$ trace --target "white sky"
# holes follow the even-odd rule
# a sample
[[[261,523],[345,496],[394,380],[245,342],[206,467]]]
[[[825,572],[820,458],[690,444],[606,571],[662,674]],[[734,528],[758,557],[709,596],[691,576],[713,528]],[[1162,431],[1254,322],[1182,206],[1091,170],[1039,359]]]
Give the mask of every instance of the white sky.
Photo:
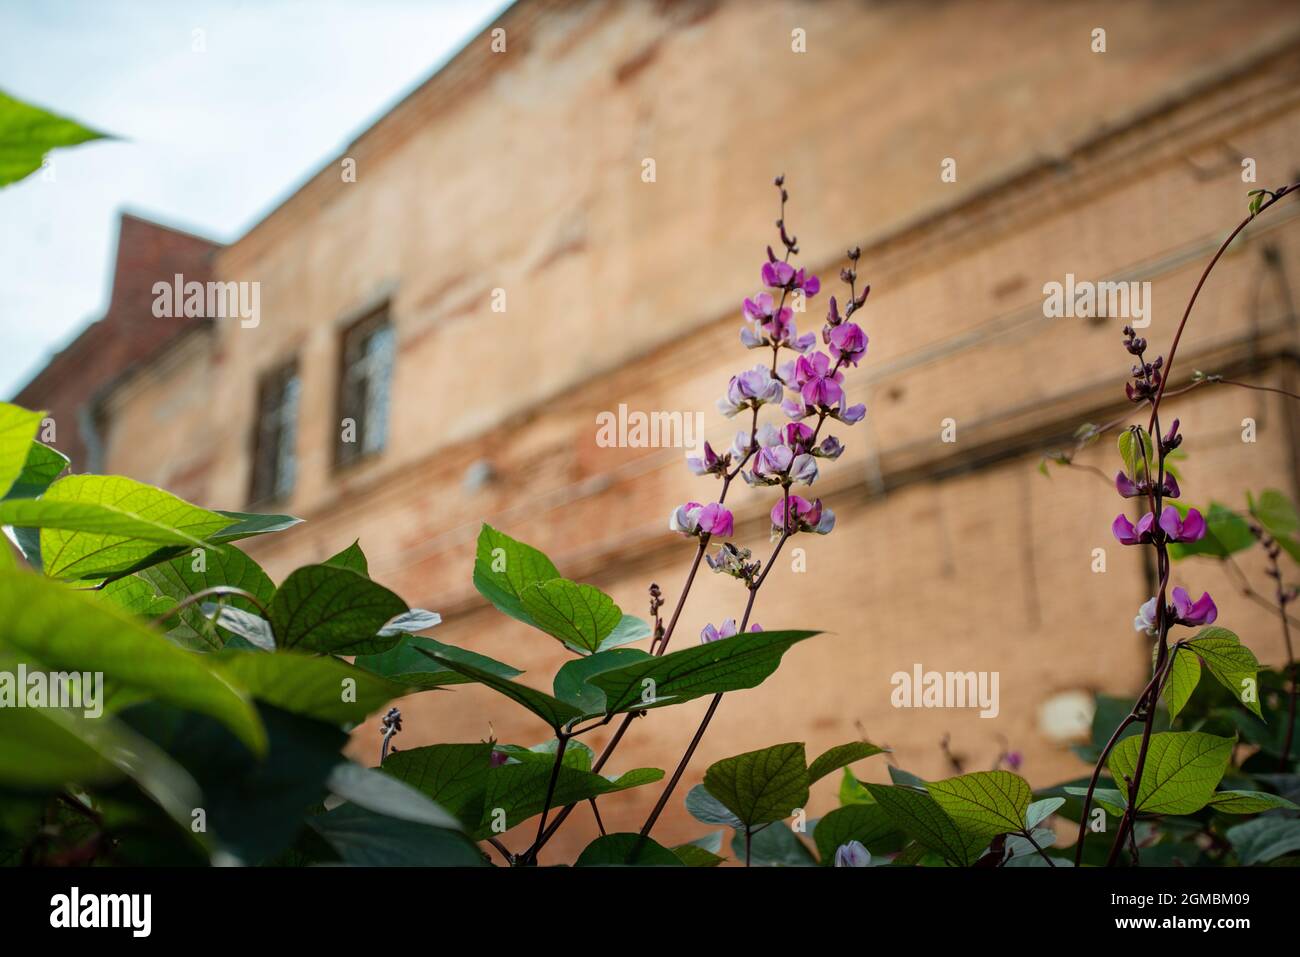
[[[507,0],[3,0],[0,4],[0,90],[122,138],[119,142],[97,142],[53,153],[53,182],[38,175],[0,190],[0,398],[10,397],[56,351],[107,307],[118,215],[124,210],[227,243],[241,235],[508,6]],[[205,53],[194,51],[194,30],[204,30]]]

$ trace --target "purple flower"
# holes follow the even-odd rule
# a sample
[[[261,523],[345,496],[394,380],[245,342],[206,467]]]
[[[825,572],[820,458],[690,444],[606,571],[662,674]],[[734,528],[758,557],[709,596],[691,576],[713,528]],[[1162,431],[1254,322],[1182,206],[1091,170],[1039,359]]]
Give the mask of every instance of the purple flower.
[[[1122,497],[1128,498],[1143,497],[1149,494],[1152,485],[1145,480],[1135,482],[1122,470],[1117,473],[1115,482],[1117,491]],[[1180,498],[1180,490],[1176,480],[1172,474],[1166,474],[1162,494],[1165,498]]]
[[[771,319],[775,307],[773,298],[770,293],[763,292],[758,294],[752,299],[746,298],[743,304],[743,314],[746,319],[754,322],[763,323]]]
[[[699,502],[687,502],[674,510],[670,517],[669,528],[673,531],[692,537],[698,533],[700,513],[703,507]]]
[[[720,627],[715,628],[712,624],[706,624],[702,630],[700,637],[701,643],[708,643],[735,636],[738,632],[737,623],[734,618],[727,618]],[[763,631],[761,625],[755,624],[749,628],[750,633],[755,633]]]
[[[1137,615],[1134,620],[1135,631],[1154,636],[1157,632],[1157,622],[1156,618],[1158,601],[1156,597],[1152,597],[1140,607]]]
[[[831,365],[830,357],[821,352],[814,352],[807,356],[801,356],[795,363],[793,373],[794,385],[799,391],[800,396],[805,406],[818,407],[829,407],[839,405],[844,396],[841,384],[844,375]]]
[[[718,503],[705,505],[695,502],[688,502],[675,509],[671,515],[669,524],[670,530],[689,536],[704,534],[731,535],[733,531],[733,517],[731,512]]]
[[[686,460],[688,468],[696,475],[703,475],[718,472],[726,465],[722,460],[712,449],[710,445],[706,440],[703,447],[703,457],[688,456]]]
[[[719,503],[712,503],[703,507],[698,516],[698,526],[700,531],[706,534],[724,536],[729,536],[733,534],[734,523],[732,513]]]
[[[834,867],[870,867],[872,858],[870,853],[860,841],[852,840],[847,843],[839,846],[835,853],[834,860]]]
[[[508,753],[502,751],[492,750],[489,756],[489,765],[493,768],[499,767],[505,765],[509,759]]]
[[[828,436],[812,454],[831,459],[836,459],[844,452],[844,447],[840,441],[834,436]]]
[[[827,337],[828,347],[831,354],[837,361],[846,361],[855,366],[865,354],[868,346],[868,337],[859,326],[851,322],[845,322],[832,328]]]
[[[1193,627],[1212,624],[1217,618],[1217,607],[1208,592],[1203,592],[1202,597],[1193,603],[1185,588],[1175,587],[1172,592],[1174,619],[1177,623]]]
[[[764,284],[771,287],[784,288],[790,286],[796,274],[794,268],[786,262],[780,261],[770,261],[763,264],[761,272],[761,277]]]
[[[789,476],[793,481],[809,485],[813,484],[818,475],[818,468],[816,460],[811,454],[803,453],[794,458],[789,471]]]
[[[1200,512],[1194,508],[1188,509],[1186,516],[1180,516],[1177,509],[1170,504],[1163,509],[1160,516],[1159,525],[1170,541],[1188,543],[1200,540],[1206,534],[1206,524]]]
[[[781,401],[783,392],[782,383],[772,377],[770,370],[765,365],[758,365],[752,369],[731,378],[726,396],[717,401],[717,406],[728,418],[733,417],[744,408],[757,407],[765,403]]]
[[[1004,757],[1004,761],[1009,769],[1014,772],[1018,771],[1022,765],[1023,761],[1023,756],[1021,752],[1017,751],[1008,751]]]
[[[1167,609],[1167,617],[1172,623],[1193,627],[1212,624],[1217,618],[1217,607],[1208,592],[1203,592],[1201,598],[1193,602],[1185,588],[1175,587],[1172,591],[1172,603]],[[1135,630],[1153,636],[1158,635],[1157,608],[1157,598],[1153,597],[1140,607],[1138,614],[1134,620]]]
[[[814,435],[813,429],[806,425],[799,422],[793,422],[786,425],[783,431],[784,443],[797,453],[808,452]]]
[[[833,529],[835,520],[834,512],[823,508],[820,498],[811,503],[797,495],[790,495],[788,499],[789,507],[788,523],[783,522],[786,501],[785,497],[775,503],[770,514],[774,535],[780,534],[785,526],[791,532],[808,531],[826,535]]]
[[[796,275],[796,285],[803,290],[807,298],[813,298],[820,292],[820,280],[816,275],[806,274],[804,270],[800,269]]]
[[[1112,531],[1115,537],[1122,545],[1133,545],[1150,542],[1152,538],[1152,530],[1154,526],[1154,515],[1148,512],[1144,514],[1135,527],[1126,515],[1119,513],[1112,524]]]
[[[861,403],[845,408],[845,402],[842,395],[838,407],[830,410],[829,417],[840,421],[847,425],[852,425],[863,419],[866,413],[865,405]]]

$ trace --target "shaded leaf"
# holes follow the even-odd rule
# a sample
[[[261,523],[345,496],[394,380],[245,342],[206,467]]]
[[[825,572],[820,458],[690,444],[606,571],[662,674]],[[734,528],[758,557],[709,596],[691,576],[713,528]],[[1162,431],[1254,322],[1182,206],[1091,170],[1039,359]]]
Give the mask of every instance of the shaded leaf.
[[[804,745],[800,743],[786,743],[742,754],[716,762],[707,769],[703,783],[708,792],[736,815],[742,824],[751,828],[783,819],[806,807],[809,796],[809,784]]]
[[[1210,799],[1226,768],[1236,739],[1219,737],[1199,732],[1165,732],[1152,735],[1136,802],[1137,811],[1152,814],[1189,814],[1201,809]],[[1113,750],[1108,762],[1109,771],[1116,782],[1123,782],[1134,773],[1140,748],[1140,737],[1123,739]]]

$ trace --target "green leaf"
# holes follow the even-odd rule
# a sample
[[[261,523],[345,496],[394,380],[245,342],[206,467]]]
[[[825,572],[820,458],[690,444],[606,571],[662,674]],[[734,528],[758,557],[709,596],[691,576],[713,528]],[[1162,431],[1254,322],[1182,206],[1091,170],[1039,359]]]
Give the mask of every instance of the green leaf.
[[[390,753],[380,770],[414,787],[451,813],[468,827],[476,827],[483,816],[483,805],[492,748],[490,741],[470,744],[438,744]]]
[[[1277,808],[1283,808],[1291,810],[1300,810],[1297,805],[1283,797],[1265,792],[1242,790],[1228,790],[1214,793],[1208,803],[1210,807],[1219,812],[1231,814],[1254,814]]]
[[[840,786],[837,797],[842,806],[858,804],[870,804],[875,803],[869,792],[849,769],[844,768]]]
[[[506,755],[513,761],[543,763],[548,767],[552,766],[559,743],[558,739],[553,738],[527,749],[517,745],[496,744],[494,750],[498,753]],[[563,757],[563,765],[585,771],[591,771],[595,756],[591,748],[579,740],[574,739],[568,741]]]
[[[363,576],[368,576],[368,562],[359,545],[359,538],[342,551],[328,559],[322,564],[334,567],[346,568]]]
[[[1256,541],[1247,523],[1234,511],[1217,502],[1211,502],[1209,509],[1201,509],[1206,523],[1206,535],[1198,541],[1191,543],[1171,543],[1169,547],[1171,556],[1176,560],[1197,555],[1206,555],[1219,558],[1226,558],[1233,554],[1251,548]],[[1185,517],[1190,506],[1174,501],[1174,506],[1181,516]]]
[[[188,829],[192,823],[192,810],[202,804],[202,796],[194,779],[161,748],[132,730],[127,724],[109,717],[88,718],[78,711],[55,708],[0,708],[0,786],[23,789],[49,790],[110,784],[120,777],[128,777],[174,820]]]
[[[217,513],[231,519],[231,524],[214,536],[212,540],[218,543],[226,543],[252,537],[278,532],[301,524],[301,519],[287,515],[260,513],[250,513],[218,509]]]
[[[209,545],[221,545],[248,538],[272,533],[287,529],[301,523],[300,519],[291,516],[241,512],[216,509],[214,513],[225,517],[231,523],[220,531],[209,536],[207,540]],[[117,571],[106,577],[112,579],[139,571],[191,552],[191,545],[165,545],[156,548],[127,568]],[[24,550],[31,560],[32,554],[24,544]]]
[[[315,656],[281,651],[275,654],[227,650],[211,656],[217,670],[234,686],[243,690],[250,696],[292,713],[337,725],[361,722],[393,700],[408,693],[409,688],[329,656]]]
[[[804,745],[800,743],[786,743],[724,759],[711,765],[705,773],[704,785],[709,793],[736,815],[743,825],[752,828],[789,817],[808,804],[809,792],[809,778]]]
[[[817,863],[807,846],[782,820],[764,826],[751,834],[749,849],[749,863],[756,867],[814,867]],[[746,856],[745,835],[743,831],[733,833],[731,849],[736,861],[744,862]]]
[[[119,608],[132,614],[152,621],[169,613],[174,608],[176,603],[173,599],[158,595],[152,585],[136,576],[129,576],[109,583],[93,593],[99,601],[110,602]]]
[[[47,153],[55,148],[68,147],[103,138],[104,134],[84,126],[70,119],[58,115],[0,92],[0,187],[19,181],[40,168]]]
[[[265,733],[251,704],[214,671],[209,660],[179,648],[126,613],[43,578],[26,572],[0,572],[0,620],[6,624],[0,634],[0,649],[8,649],[30,664],[56,671],[100,672],[118,688],[218,718],[254,751],[260,753],[266,747]]]
[[[627,866],[674,867],[687,866],[677,854],[648,838],[644,838],[636,833],[612,833],[598,838],[586,847],[575,862],[575,866]],[[702,853],[709,853],[697,848]]]
[[[1217,626],[1203,628],[1187,645],[1204,663],[1214,677],[1226,687],[1250,710],[1258,716],[1262,717],[1259,700],[1258,676],[1259,664],[1251,650],[1244,646],[1233,632]]]
[[[298,569],[288,576],[277,591],[270,605],[270,619],[279,647],[337,654],[369,654],[389,649],[398,643],[399,637],[378,638],[378,633],[388,621],[408,610],[405,602],[391,591],[350,569],[326,565],[309,565]]]
[[[609,596],[592,586],[559,578],[527,585],[520,594],[520,603],[535,627],[564,642],[567,647],[582,654],[593,654],[622,619],[622,612]]]
[[[239,649],[258,649],[272,652],[276,650],[275,638],[270,623],[261,617],[236,608],[222,607],[212,603],[205,602],[200,606],[203,614],[213,619],[216,626],[229,632],[233,637],[227,644],[226,648]]]
[[[1118,449],[1127,474],[1137,480],[1145,477],[1148,463],[1154,466],[1155,462],[1151,437],[1140,425],[1123,430],[1118,437]]]
[[[857,840],[874,854],[888,853],[899,850],[902,844],[898,826],[885,810],[874,801],[870,803],[848,805],[830,811],[818,821],[813,834],[819,857],[823,865],[832,865],[836,849],[852,840]]]
[[[529,625],[535,624],[523,607],[521,596],[524,589],[533,584],[561,577],[558,570],[543,553],[498,531],[485,523],[482,527],[478,538],[473,580],[478,591],[500,611]]]
[[[426,637],[408,635],[389,650],[375,654],[357,656],[354,663],[359,667],[401,683],[409,687],[425,690],[448,685],[473,683],[474,679],[451,669],[422,653],[419,649],[455,660],[501,678],[512,678],[522,673],[517,669],[488,657]]]
[[[1036,801],[1029,805],[1026,814],[1026,830],[1032,830],[1048,818],[1067,802],[1064,797],[1051,797]]]
[[[9,403],[0,402],[0,497],[5,496],[22,473],[38,428],[44,416],[43,412],[34,412]],[[0,105],[4,95],[0,94]]]
[[[1172,650],[1174,656],[1163,692],[1163,696],[1171,719],[1177,716],[1185,706],[1198,684],[1200,676],[1200,663],[1195,653],[1184,647],[1179,647]]]
[[[40,499],[0,501],[0,523],[41,528],[40,545],[46,575],[59,578],[103,578],[131,568],[134,564],[157,549],[156,543],[198,545],[231,523],[227,517],[190,504],[162,490],[118,476],[71,475],[54,482]]]
[[[602,652],[650,637],[652,633],[651,627],[645,620],[633,615],[623,614],[619,622],[614,628],[601,642],[596,651]]]
[[[774,631],[746,634],[690,647],[595,675],[587,680],[606,692],[606,714],[646,709],[684,702],[705,695],[755,687],[776,670],[785,651],[797,643],[818,634],[814,631]]]
[[[481,839],[494,834],[493,825],[500,819],[508,830],[542,812],[553,769],[551,762],[529,762],[502,765],[489,771],[482,818],[476,835]],[[663,771],[651,768],[636,769],[614,778],[561,765],[550,804],[552,809],[587,800],[594,797],[656,782],[663,778]]]
[[[1135,808],[1141,813],[1174,815],[1195,813],[1207,804],[1224,774],[1236,740],[1197,732],[1164,732],[1151,736]],[[1134,736],[1123,740],[1114,748],[1108,762],[1109,771],[1122,790],[1126,790],[1122,783],[1134,774],[1142,738]]]
[[[467,837],[451,829],[434,827],[375,813],[352,804],[345,804],[324,814],[308,818],[307,823],[329,843],[346,863],[356,866],[380,867],[387,866],[486,866],[484,855]]]
[[[712,867],[723,863],[726,859],[721,853],[725,831],[715,831],[687,843],[673,847],[673,852],[689,867]]]
[[[22,470],[18,477],[3,498],[33,498],[42,494],[69,465],[68,457],[38,441],[33,441],[30,445]]]
[[[565,725],[584,714],[581,710],[564,701],[465,662],[417,647],[417,652],[476,683],[484,685],[512,699],[542,719],[559,735]]]
[[[1300,529],[1300,519],[1294,505],[1286,495],[1275,489],[1266,489],[1256,500],[1251,511],[1268,532],[1275,536],[1284,537],[1293,537]]]
[[[731,828],[744,828],[743,822],[732,812],[708,791],[709,790],[701,783],[690,790],[685,799],[686,810],[698,821],[706,824],[721,825]]]
[[[868,742],[852,742],[831,748],[813,761],[809,768],[809,784],[814,783],[833,771],[838,770],[865,758],[886,752],[886,750]]]
[[[682,863],[689,867],[712,867],[717,866],[724,862],[726,858],[698,842],[692,842],[670,848]],[[720,849],[722,832],[716,832],[707,839],[711,842],[715,841]]]
[[[450,813],[435,803],[421,791],[395,777],[345,760],[335,767],[325,782],[332,794],[354,805],[382,815],[431,826],[459,830],[463,829],[460,822]]]
[[[929,794],[912,788],[864,783],[866,788],[897,826],[921,844],[941,855],[950,863],[960,866],[969,866],[975,862],[988,842],[984,837],[961,830]]]
[[[1226,836],[1236,851],[1241,864],[1248,866],[1272,861],[1285,854],[1300,850],[1300,820],[1269,815],[1229,828]]]
[[[1008,771],[999,770],[965,774],[927,784],[927,791],[933,799],[962,831],[988,839],[1000,834],[1017,832],[1025,828],[1027,811],[1032,799],[1032,790],[1025,780]]]
[[[603,690],[587,681],[592,675],[649,659],[651,655],[639,649],[614,648],[566,662],[556,674],[553,689],[555,696],[590,714],[602,713],[606,705],[606,698]]]
[[[259,565],[234,546],[210,546],[202,549],[200,555],[187,554],[141,571],[139,577],[153,586],[159,594],[179,602],[202,590],[218,586],[236,587],[252,593],[264,607],[270,605],[275,594],[275,585]],[[217,649],[224,646],[226,639],[199,606],[191,606],[181,611],[179,623],[170,630],[169,636],[186,647],[209,649]],[[225,596],[220,599],[221,603],[249,614],[261,614],[258,604],[238,596]]]
[[[1123,815],[1127,802],[1126,796],[1118,790],[1111,788],[1099,788],[1093,790],[1092,807],[1100,806],[1109,813],[1117,818]],[[1079,786],[1065,786],[1064,791],[1072,796],[1086,797],[1088,788]]]

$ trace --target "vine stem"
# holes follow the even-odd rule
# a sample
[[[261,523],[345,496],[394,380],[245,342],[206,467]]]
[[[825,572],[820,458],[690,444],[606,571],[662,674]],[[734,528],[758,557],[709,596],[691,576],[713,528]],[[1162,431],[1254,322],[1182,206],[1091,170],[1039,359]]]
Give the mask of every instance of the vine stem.
[[[643,838],[649,835],[685,771],[712,719],[723,697],[723,693],[718,693],[713,698],[697,730],[655,806],[639,833]],[[789,490],[786,485],[783,531],[763,571],[751,589],[742,620],[737,635],[745,634],[758,592],[773,567],[781,549],[790,536]]]
[[[1094,769],[1084,803],[1075,855],[1076,864],[1081,863],[1087,832],[1087,815],[1101,769],[1123,730],[1138,718],[1138,712],[1145,710],[1143,736],[1138,759],[1129,787],[1129,807],[1125,810],[1115,842],[1108,857],[1107,866],[1114,863],[1126,833],[1133,824],[1131,810],[1138,791],[1150,740],[1163,672],[1172,661],[1167,644],[1168,623],[1165,596],[1170,570],[1167,549],[1162,536],[1155,540],[1160,586],[1157,603],[1157,630],[1160,642],[1152,679],[1139,697],[1133,710],[1117,729],[1104,749]],[[1239,234],[1260,214],[1300,186],[1297,182],[1270,193],[1226,237],[1202,271],[1176,329],[1159,384],[1152,399],[1148,429],[1158,456],[1159,480],[1151,483],[1151,506],[1157,522],[1164,483],[1164,455],[1159,426],[1159,408],[1172,377],[1173,365],[1178,346],[1200,292],[1214,268]],[[1145,456],[1145,445],[1139,440],[1138,444]]]

